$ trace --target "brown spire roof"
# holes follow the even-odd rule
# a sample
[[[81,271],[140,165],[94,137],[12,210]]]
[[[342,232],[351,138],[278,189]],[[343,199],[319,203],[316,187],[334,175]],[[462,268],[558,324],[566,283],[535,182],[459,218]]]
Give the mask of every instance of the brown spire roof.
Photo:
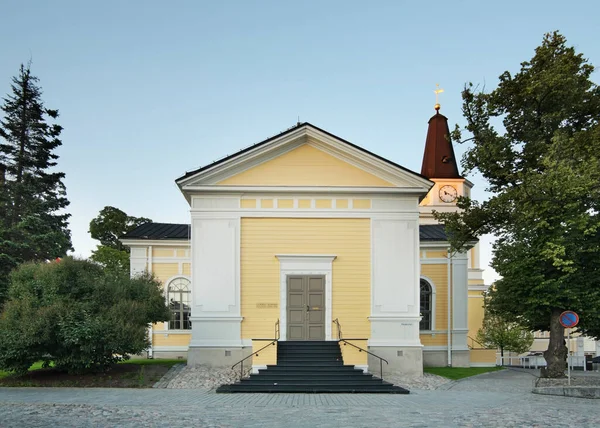
[[[440,114],[438,105],[436,105],[436,114],[429,119],[429,124],[421,172],[422,175],[428,178],[462,178],[459,173],[450,136],[447,119],[444,115]]]

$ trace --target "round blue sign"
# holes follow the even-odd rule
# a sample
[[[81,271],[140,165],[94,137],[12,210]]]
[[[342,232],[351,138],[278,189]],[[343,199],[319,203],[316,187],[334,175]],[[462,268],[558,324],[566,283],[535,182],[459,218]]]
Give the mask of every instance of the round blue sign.
[[[560,322],[564,327],[569,328],[575,327],[578,323],[579,321],[579,317],[576,312],[570,311],[566,311],[560,314]]]

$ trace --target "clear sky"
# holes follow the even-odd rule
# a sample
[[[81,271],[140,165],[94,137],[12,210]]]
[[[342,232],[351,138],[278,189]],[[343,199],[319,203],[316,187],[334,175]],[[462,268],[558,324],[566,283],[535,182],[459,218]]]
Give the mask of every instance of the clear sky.
[[[0,94],[8,94],[10,81],[21,63],[32,60],[32,72],[39,77],[46,106],[61,111],[59,122],[64,128],[58,168],[65,171],[75,255],[88,256],[96,244],[88,235],[88,223],[106,205],[116,206],[131,215],[149,217],[156,221],[189,223],[188,205],[173,181],[184,173],[278,133],[294,125],[300,118],[413,170],[420,171],[428,118],[433,114],[435,83],[446,90],[441,96],[442,112],[454,123],[462,124],[460,91],[468,80],[492,89],[503,70],[517,71],[521,62],[530,59],[546,32],[558,30],[595,65],[600,66],[598,35],[600,1],[426,1],[198,1],[18,1],[4,0],[0,5]],[[475,183],[474,198],[485,199],[485,183],[477,177],[468,177]],[[486,265],[492,255],[488,237],[483,237],[482,262]],[[488,269],[484,278],[490,282],[495,275]],[[465,147],[454,148],[460,155]]]

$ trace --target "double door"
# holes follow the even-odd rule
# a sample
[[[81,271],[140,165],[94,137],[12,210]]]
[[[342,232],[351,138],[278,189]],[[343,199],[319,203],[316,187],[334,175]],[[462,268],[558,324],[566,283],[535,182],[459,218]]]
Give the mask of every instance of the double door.
[[[297,276],[293,275],[287,277],[287,340],[293,340],[297,341],[306,340],[325,340],[325,277],[317,275]]]

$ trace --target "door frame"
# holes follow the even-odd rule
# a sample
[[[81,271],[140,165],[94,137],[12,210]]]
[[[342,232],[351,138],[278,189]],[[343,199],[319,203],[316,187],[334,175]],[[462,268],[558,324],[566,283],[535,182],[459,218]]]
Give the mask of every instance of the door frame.
[[[303,276],[314,275],[320,275],[325,277],[325,340],[332,340],[332,265],[337,256],[333,255],[309,254],[275,254],[280,263],[280,300],[279,304],[280,308],[280,340],[284,341],[287,340],[287,275],[299,275]]]

